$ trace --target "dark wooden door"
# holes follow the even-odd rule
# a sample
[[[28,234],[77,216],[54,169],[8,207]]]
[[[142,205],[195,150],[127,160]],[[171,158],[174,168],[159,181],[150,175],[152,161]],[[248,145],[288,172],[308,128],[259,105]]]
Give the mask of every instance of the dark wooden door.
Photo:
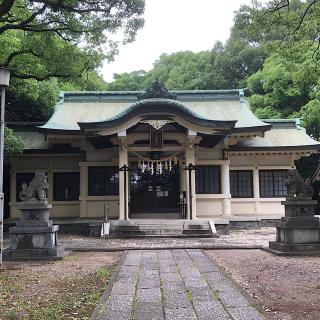
[[[130,209],[132,213],[153,212],[171,212],[178,209],[179,195],[179,175],[178,168],[173,168],[172,171],[165,171],[161,174],[152,174],[149,172],[142,173],[135,163],[131,167],[130,200]]]

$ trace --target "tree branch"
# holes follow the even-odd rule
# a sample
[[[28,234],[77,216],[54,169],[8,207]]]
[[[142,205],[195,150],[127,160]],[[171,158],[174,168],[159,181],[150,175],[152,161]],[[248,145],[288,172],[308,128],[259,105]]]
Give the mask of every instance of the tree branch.
[[[43,81],[47,80],[51,78],[59,78],[64,79],[77,78],[81,78],[83,73],[84,72],[89,70],[90,69],[89,65],[90,63],[88,60],[86,63],[85,61],[83,68],[78,72],[80,73],[73,75],[69,74],[65,74],[59,73],[56,69],[56,72],[50,72],[45,75],[41,76],[33,74],[24,74],[18,73],[14,71],[11,72],[11,76],[15,78],[22,79],[33,79],[39,81]]]
[[[12,53],[8,56],[6,60],[2,66],[3,67],[8,67],[9,65],[15,57],[27,54],[31,54],[36,57],[41,57],[41,55],[31,50],[20,50],[22,51],[17,51]]]
[[[272,9],[268,9],[265,13],[265,15],[268,14],[276,12],[278,12],[282,9],[288,7],[288,9],[290,5],[290,1],[288,0],[281,0],[276,6],[276,7]]]
[[[1,34],[7,30],[12,29],[21,29],[31,23],[37,16],[42,14],[46,10],[47,6],[45,3],[40,9],[36,11],[26,19],[23,21],[17,24],[5,24],[4,26],[0,27],[0,34]]]
[[[300,29],[303,22],[305,18],[312,6],[314,6],[318,0],[313,0],[307,7],[304,12],[301,18],[300,19],[298,26],[295,28],[294,33],[295,33]]]
[[[3,0],[1,4],[0,5],[0,17],[5,16],[3,15],[8,14],[12,7],[15,1],[16,0]]]

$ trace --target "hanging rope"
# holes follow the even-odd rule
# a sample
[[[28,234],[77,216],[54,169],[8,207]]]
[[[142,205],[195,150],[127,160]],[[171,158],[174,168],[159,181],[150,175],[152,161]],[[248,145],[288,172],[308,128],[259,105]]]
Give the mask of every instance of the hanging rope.
[[[176,157],[180,154],[181,154],[181,151],[179,151],[175,153],[170,156],[161,159],[155,160],[142,156],[138,153],[129,148],[126,149],[131,152],[135,155],[141,160],[146,161],[144,162],[157,163],[169,161]]]

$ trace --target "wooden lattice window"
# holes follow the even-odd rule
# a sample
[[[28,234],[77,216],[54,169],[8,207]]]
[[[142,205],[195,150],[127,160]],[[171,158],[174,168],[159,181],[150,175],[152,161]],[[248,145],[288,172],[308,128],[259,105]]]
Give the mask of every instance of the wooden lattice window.
[[[260,195],[260,197],[264,198],[273,197],[285,197],[287,194],[287,190],[284,184],[284,182],[287,178],[287,170],[260,170],[259,173]]]
[[[119,171],[118,167],[108,166],[100,166],[98,167],[89,167],[88,170],[89,179],[88,180],[88,192],[89,196],[96,196],[115,195],[119,195]]]
[[[53,200],[56,201],[70,201],[79,200],[80,186],[80,176],[79,172],[61,172],[57,173],[54,173],[53,194]]]
[[[230,188],[231,194],[233,198],[252,198],[253,196],[253,172],[249,170],[233,170],[231,171],[230,172]]]
[[[209,166],[196,166],[196,193],[199,194],[220,194],[221,192],[221,181],[220,166],[211,166],[207,165]]]

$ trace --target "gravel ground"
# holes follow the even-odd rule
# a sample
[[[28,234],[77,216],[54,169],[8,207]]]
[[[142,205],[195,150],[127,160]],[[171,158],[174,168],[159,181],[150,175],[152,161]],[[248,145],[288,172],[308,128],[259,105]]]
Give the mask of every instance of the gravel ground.
[[[106,239],[92,238],[73,235],[59,235],[60,239],[60,242],[64,244],[67,249],[97,249],[101,250],[105,249],[148,248],[186,248],[190,247],[199,248],[207,248],[236,247],[244,247],[267,246],[269,241],[275,240],[275,228],[271,227],[265,227],[265,228],[250,230],[232,230],[229,235],[222,235],[218,238],[162,238],[128,239]]]
[[[219,265],[264,308],[268,315],[268,319],[277,320],[320,320],[320,257],[280,257],[261,250],[211,250],[207,252],[212,259]]]

